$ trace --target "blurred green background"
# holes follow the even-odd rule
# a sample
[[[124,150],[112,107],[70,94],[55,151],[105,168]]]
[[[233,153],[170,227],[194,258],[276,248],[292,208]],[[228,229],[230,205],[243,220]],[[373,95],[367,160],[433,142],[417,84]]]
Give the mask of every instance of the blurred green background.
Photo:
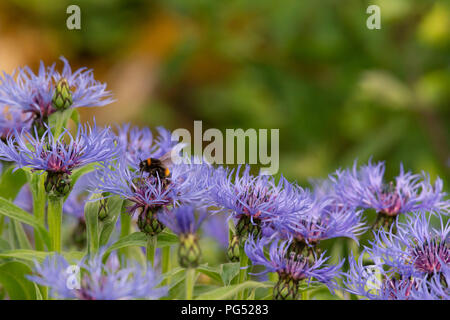
[[[438,175],[444,179],[447,191],[449,182],[450,94],[450,2],[419,0],[324,0],[320,1],[276,0],[168,0],[162,1],[134,0],[1,0],[0,5],[0,69],[10,73],[17,67],[27,64],[36,70],[41,59],[52,64],[61,54],[68,58],[74,68],[85,66],[93,68],[97,79],[106,82],[118,101],[108,107],[82,109],[83,120],[89,120],[95,115],[98,124],[131,123],[142,125],[193,129],[193,120],[203,120],[203,128],[280,128],[280,173],[305,184],[311,178],[325,177],[337,168],[351,165],[355,158],[365,162],[372,156],[377,160],[387,160],[388,175],[393,176],[398,172],[400,162],[414,172],[428,171],[433,179]],[[81,7],[81,30],[67,30],[66,25],[66,7],[74,3]],[[381,7],[381,30],[366,29],[367,8],[371,3]]]

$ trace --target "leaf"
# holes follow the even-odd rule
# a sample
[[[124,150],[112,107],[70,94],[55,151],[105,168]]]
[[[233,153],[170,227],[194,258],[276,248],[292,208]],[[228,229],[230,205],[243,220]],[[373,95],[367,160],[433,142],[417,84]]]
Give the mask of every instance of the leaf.
[[[19,249],[14,250],[2,251],[0,253],[0,258],[12,258],[22,260],[25,262],[32,262],[32,263],[36,262],[42,263],[48,255],[52,255],[56,252],[37,251],[35,250]],[[66,252],[61,254],[69,261],[74,261],[81,260],[85,254],[84,252],[73,251],[75,252]]]
[[[38,285],[37,284],[33,282],[35,288],[36,300],[43,300],[43,298],[40,290]]]
[[[140,232],[135,232],[133,233],[128,235],[120,239],[109,247],[105,252],[104,256],[110,253],[115,250],[131,246],[141,246],[145,247],[147,244],[147,237],[144,233]]]
[[[238,293],[246,289],[267,288],[271,287],[271,284],[258,282],[254,281],[247,281],[240,284],[233,285],[225,287],[221,287],[200,295],[195,300],[220,300],[229,299]]]
[[[226,263],[221,265],[221,278],[223,282],[227,287],[235,277],[239,274],[240,269],[240,265],[237,261],[237,263]]]
[[[99,241],[100,247],[107,245],[111,235],[116,226],[117,221],[122,209],[123,200],[119,196],[115,196],[107,199],[107,209],[108,215],[102,222],[100,237]]]
[[[22,263],[16,261],[12,261],[0,265],[0,282],[8,294],[9,298],[12,300],[34,300],[36,297],[35,285],[24,276],[31,273],[31,269],[26,265]]]
[[[47,231],[42,224],[39,223],[35,217],[20,208],[4,198],[0,197],[0,214],[4,215],[10,218],[29,225],[38,230],[41,235],[46,243],[49,248],[50,246],[50,239],[49,235]]]
[[[178,236],[172,233],[166,229],[159,234],[158,233],[157,240],[157,248],[162,248],[167,246],[171,246],[179,243],[179,239]]]
[[[17,169],[15,166],[11,164],[7,169],[3,171],[0,181],[0,193],[5,199],[14,200],[22,187],[27,181],[27,177],[25,172],[21,169]],[[14,169],[18,170],[14,171]]]
[[[32,247],[26,234],[20,222],[13,220],[12,219],[13,228],[13,232],[14,238],[18,245],[18,248],[27,249],[32,249]]]
[[[203,274],[204,274],[220,283],[222,285],[224,284],[223,279],[221,275],[222,271],[220,268],[216,267],[212,267],[205,265],[201,265],[197,267],[197,271],[198,271]]]

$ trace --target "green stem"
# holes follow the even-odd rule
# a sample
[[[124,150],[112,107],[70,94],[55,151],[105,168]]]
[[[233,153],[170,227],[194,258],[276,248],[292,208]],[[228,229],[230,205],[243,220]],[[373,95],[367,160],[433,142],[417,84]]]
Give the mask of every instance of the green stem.
[[[186,300],[191,300],[193,299],[193,295],[195,282],[196,269],[194,268],[188,268],[186,271],[186,283],[185,287],[186,291]]]
[[[170,271],[171,267],[171,256],[170,258],[171,251],[171,247],[169,246],[165,246],[167,247],[162,248],[162,273],[164,274]],[[164,285],[169,285],[170,283],[170,277],[166,277],[166,278],[163,282]]]
[[[33,200],[33,213],[37,220],[43,225],[45,225],[45,214],[46,194],[44,184],[45,178],[45,174],[33,174],[31,180],[31,188]],[[44,242],[39,232],[36,228],[34,231],[35,242],[35,246],[36,250],[40,251],[44,251]]]
[[[49,197],[48,204],[48,217],[47,215],[50,236],[51,238],[51,250],[60,253],[61,251],[61,244],[62,242],[61,233],[62,217],[63,197]]]
[[[157,236],[149,236],[147,242],[147,260],[150,261],[152,267],[156,266],[154,264],[157,242]]]
[[[248,258],[246,254],[245,253],[243,246],[240,246],[240,252],[239,250],[240,260],[239,280],[238,284],[239,283],[240,284],[246,281],[248,269]],[[239,291],[237,299],[240,300],[244,300],[246,295],[244,291]]]
[[[127,213],[125,207],[124,209],[125,203],[125,201],[122,210],[120,220],[120,228],[121,226],[120,234],[120,238],[122,238],[130,234],[131,228],[131,216]],[[127,247],[119,249],[119,255],[127,257],[128,255],[128,248]]]
[[[2,215],[0,218],[0,236],[2,235],[3,231],[5,216]]]

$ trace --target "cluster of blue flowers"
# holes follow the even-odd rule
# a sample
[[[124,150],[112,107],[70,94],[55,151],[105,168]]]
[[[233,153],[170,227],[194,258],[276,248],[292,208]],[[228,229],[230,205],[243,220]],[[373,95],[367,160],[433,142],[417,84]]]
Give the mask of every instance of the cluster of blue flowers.
[[[299,299],[309,286],[327,286],[332,292],[339,290],[373,299],[449,299],[450,253],[448,212],[450,204],[439,178],[433,184],[425,173],[419,175],[404,171],[403,167],[393,183],[384,181],[385,163],[379,162],[337,171],[326,180],[314,182],[311,191],[285,179],[251,173],[250,165],[234,169],[214,166],[195,158],[183,159],[182,163],[168,165],[167,171],[146,170],[154,159],[160,159],[172,151],[176,143],[171,140],[171,132],[159,126],[156,139],[150,129],[122,125],[114,129],[78,124],[76,135],[55,119],[64,119],[63,113],[78,107],[105,106],[113,101],[105,85],[95,80],[92,71],[82,68],[73,73],[66,59],[62,58],[64,66],[61,73],[53,65],[46,68],[42,62],[37,75],[27,67],[0,78],[0,160],[6,165],[24,169],[32,175],[45,176],[44,188],[49,199],[61,199],[64,213],[77,219],[78,226],[73,236],[82,247],[86,240],[85,207],[97,193],[101,202],[115,196],[125,201],[123,209],[136,219],[136,227],[152,242],[166,227],[179,237],[178,262],[183,268],[194,269],[201,263],[201,253],[198,238],[201,229],[228,245],[227,254],[230,261],[241,263],[240,281],[253,274],[250,269],[263,266],[263,271],[254,275],[270,273],[274,276],[273,298],[278,299]],[[82,269],[79,287],[68,289],[66,268],[71,264],[60,254],[50,256],[42,263],[37,263],[31,280],[41,285],[50,287],[52,296],[58,298],[103,299],[159,298],[168,294],[153,264],[144,266],[132,261],[121,261],[117,253],[101,248],[98,252],[89,254],[75,263]],[[327,239],[347,238],[357,242],[363,237],[369,237],[373,236],[362,251],[351,253],[346,269],[344,256],[336,263],[321,245]],[[29,185],[25,185],[14,202],[26,211],[33,212],[33,200]],[[370,210],[376,214],[375,223],[367,223]],[[433,228],[432,219],[438,221],[438,229]]]

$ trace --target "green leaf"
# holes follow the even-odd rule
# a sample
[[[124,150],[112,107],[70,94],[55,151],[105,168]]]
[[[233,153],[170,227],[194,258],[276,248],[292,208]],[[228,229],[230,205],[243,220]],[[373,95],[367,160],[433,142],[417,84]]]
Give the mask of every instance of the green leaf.
[[[13,228],[12,228],[15,241],[17,243],[18,247],[18,248],[25,249],[32,249],[32,247],[26,234],[20,222],[13,220],[12,219]]]
[[[222,271],[221,268],[217,267],[211,267],[207,265],[201,265],[197,267],[197,271],[208,276],[209,277],[215,280],[222,285],[224,284],[223,279],[221,275]]]
[[[162,248],[167,246],[171,246],[179,243],[179,239],[177,235],[174,234],[166,229],[159,234],[158,233],[157,240],[157,248]]]
[[[76,126],[78,127],[78,126],[80,122],[80,115],[77,109],[73,109],[73,111],[71,115],[70,119],[75,122]]]
[[[25,172],[21,169],[17,169],[14,173],[13,170],[17,168],[14,165],[10,165],[7,169],[3,171],[0,181],[0,193],[5,199],[14,200],[22,187],[27,181],[27,177]]]
[[[34,300],[36,297],[36,292],[34,284],[29,280],[25,278],[25,275],[31,274],[31,269],[26,265],[22,263],[16,261],[12,261],[0,265],[0,282],[8,294],[8,295],[11,300]]]
[[[237,261],[236,263],[226,263],[221,265],[221,277],[223,282],[227,287],[235,277],[239,274],[240,269],[240,265]]]
[[[233,285],[225,287],[218,288],[210,291],[206,293],[199,295],[195,300],[220,300],[229,299],[238,293],[246,289],[267,288],[271,287],[271,284],[258,282],[254,281],[247,281],[240,284]]]
[[[55,252],[38,251],[34,250],[20,249],[15,250],[1,251],[0,254],[0,258],[12,258],[24,261],[25,262],[29,262],[33,263],[37,261],[40,263],[44,261],[46,257],[55,253]],[[66,252],[61,254],[70,262],[81,260],[85,254],[84,252],[73,251],[75,252]]]
[[[49,235],[47,231],[42,224],[40,224],[36,218],[4,198],[0,197],[0,214],[1,214],[15,220],[29,225],[38,230],[41,235],[46,243],[49,248],[50,246],[50,239]]]
[[[37,284],[33,282],[35,288],[36,300],[43,300],[43,297],[40,290],[38,285]]]
[[[102,222],[100,237],[99,241],[100,247],[108,244],[108,242],[112,233],[116,226],[117,221],[122,209],[123,200],[119,196],[115,196],[107,199],[107,209],[108,215]]]

